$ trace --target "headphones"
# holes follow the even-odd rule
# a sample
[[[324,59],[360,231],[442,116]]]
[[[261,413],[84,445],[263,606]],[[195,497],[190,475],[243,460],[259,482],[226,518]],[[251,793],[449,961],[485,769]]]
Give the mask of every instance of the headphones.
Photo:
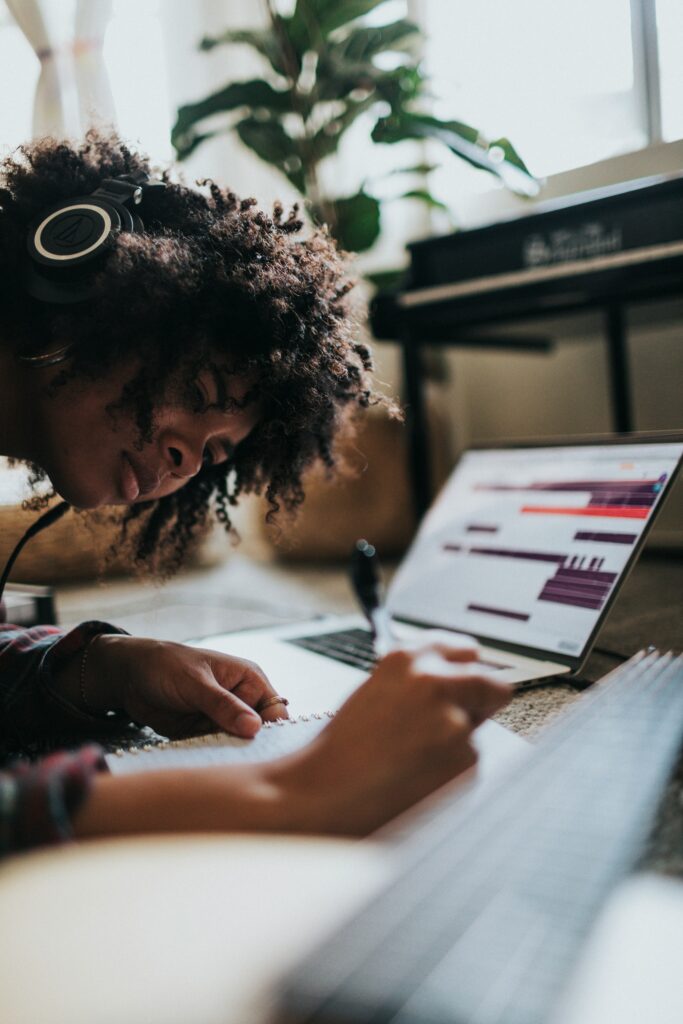
[[[91,195],[64,200],[44,211],[30,226],[27,238],[28,259],[25,264],[24,283],[29,294],[40,301],[61,304],[70,304],[87,300],[92,293],[91,272],[112,248],[117,236],[122,232],[138,233],[144,230],[144,224],[137,211],[148,195],[167,187],[163,181],[150,181],[146,176],[139,180],[129,175],[105,180]]]

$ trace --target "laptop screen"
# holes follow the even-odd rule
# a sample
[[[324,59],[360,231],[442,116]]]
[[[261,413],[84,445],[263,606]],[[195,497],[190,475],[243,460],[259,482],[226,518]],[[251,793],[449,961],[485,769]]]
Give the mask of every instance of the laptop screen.
[[[641,443],[470,451],[464,455],[425,519],[388,592],[389,611],[398,618],[473,634],[479,637],[571,657],[581,656],[643,533],[661,502],[683,454],[683,443]]]

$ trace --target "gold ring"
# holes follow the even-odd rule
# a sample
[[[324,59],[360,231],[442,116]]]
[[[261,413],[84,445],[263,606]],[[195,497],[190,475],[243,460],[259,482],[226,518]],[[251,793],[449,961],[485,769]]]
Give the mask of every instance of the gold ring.
[[[259,714],[264,710],[276,704],[281,704],[286,706],[290,703],[287,699],[278,695],[275,695],[261,699],[256,705],[255,709]]]

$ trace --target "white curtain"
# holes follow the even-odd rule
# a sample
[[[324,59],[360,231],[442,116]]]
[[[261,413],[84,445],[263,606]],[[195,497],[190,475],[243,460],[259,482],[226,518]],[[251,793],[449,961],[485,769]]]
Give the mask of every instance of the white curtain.
[[[104,33],[111,14],[112,0],[6,0],[7,6],[42,64],[34,101],[33,120],[33,137],[49,135],[60,138],[82,136],[89,127],[96,124],[115,125],[115,110],[102,53]]]

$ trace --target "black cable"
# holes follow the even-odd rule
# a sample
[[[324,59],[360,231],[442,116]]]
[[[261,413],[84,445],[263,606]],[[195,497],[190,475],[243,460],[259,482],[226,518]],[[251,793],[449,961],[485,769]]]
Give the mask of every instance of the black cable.
[[[37,521],[30,526],[13,550],[6,564],[0,579],[0,601],[11,571],[18,556],[26,543],[39,532],[51,525],[65,514],[70,507],[69,502],[63,501],[42,515]]]

